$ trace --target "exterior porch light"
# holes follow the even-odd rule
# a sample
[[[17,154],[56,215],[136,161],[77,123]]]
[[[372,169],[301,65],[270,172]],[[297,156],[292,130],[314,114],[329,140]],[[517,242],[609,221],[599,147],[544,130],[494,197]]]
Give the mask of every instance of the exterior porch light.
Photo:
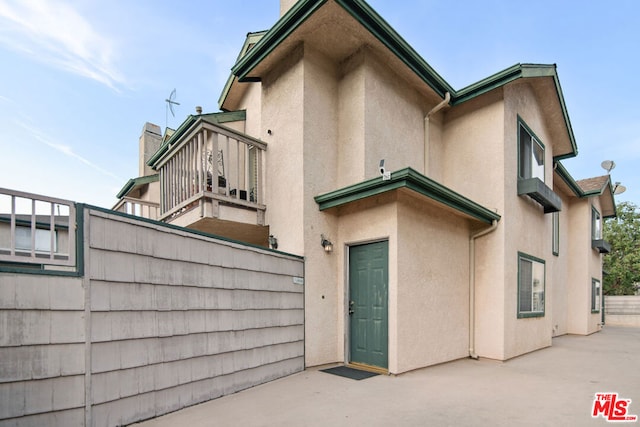
[[[325,251],[325,252],[329,253],[333,251],[333,246],[332,242],[325,238],[325,237],[322,233],[321,236],[321,244]]]

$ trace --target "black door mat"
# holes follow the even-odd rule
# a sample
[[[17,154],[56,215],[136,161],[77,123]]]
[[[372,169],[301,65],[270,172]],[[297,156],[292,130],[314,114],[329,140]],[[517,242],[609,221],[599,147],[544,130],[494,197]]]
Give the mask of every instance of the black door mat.
[[[336,366],[338,367],[328,368],[320,371],[348,378],[356,380],[360,380],[372,377],[380,374],[377,373],[360,370],[344,366]]]

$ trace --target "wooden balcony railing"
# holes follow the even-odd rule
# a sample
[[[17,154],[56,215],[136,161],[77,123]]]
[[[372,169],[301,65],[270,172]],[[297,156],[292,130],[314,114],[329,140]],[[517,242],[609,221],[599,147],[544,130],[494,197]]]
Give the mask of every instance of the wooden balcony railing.
[[[267,149],[265,143],[225,127],[203,122],[192,131],[174,143],[175,148],[171,147],[157,165],[160,176],[160,188],[161,198],[159,219],[166,221],[177,215],[198,205],[203,206],[204,201],[212,201],[260,211],[264,211],[262,173],[263,152]]]
[[[158,203],[138,199],[124,196],[126,197],[121,198],[113,208],[113,210],[150,219],[157,220],[160,216],[160,204]]]
[[[75,266],[76,260],[76,208],[74,202],[39,195],[0,188],[0,262],[63,266]]]

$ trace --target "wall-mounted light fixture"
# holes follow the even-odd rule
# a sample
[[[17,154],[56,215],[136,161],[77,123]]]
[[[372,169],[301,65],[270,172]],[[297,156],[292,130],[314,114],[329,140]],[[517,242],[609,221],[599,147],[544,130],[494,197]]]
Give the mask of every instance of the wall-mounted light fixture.
[[[325,238],[325,237],[322,233],[321,236],[321,244],[325,251],[325,252],[329,253],[333,251],[333,246],[332,242]]]
[[[278,242],[277,238],[272,235],[269,235],[268,239],[268,243],[269,243],[271,249],[277,249],[278,247]]]

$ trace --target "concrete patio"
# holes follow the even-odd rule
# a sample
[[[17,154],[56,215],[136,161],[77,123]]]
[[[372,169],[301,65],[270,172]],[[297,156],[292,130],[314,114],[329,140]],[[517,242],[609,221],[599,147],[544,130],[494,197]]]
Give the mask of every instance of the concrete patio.
[[[138,424],[139,427],[210,426],[426,426],[583,426],[608,424],[604,418],[591,418],[594,394],[600,392],[617,392],[620,398],[632,399],[628,414],[640,416],[640,328],[605,326],[601,332],[588,336],[564,336],[553,339],[553,346],[505,362],[464,359],[403,374],[399,376],[378,376],[358,381],[321,372],[318,367],[250,389]]]

